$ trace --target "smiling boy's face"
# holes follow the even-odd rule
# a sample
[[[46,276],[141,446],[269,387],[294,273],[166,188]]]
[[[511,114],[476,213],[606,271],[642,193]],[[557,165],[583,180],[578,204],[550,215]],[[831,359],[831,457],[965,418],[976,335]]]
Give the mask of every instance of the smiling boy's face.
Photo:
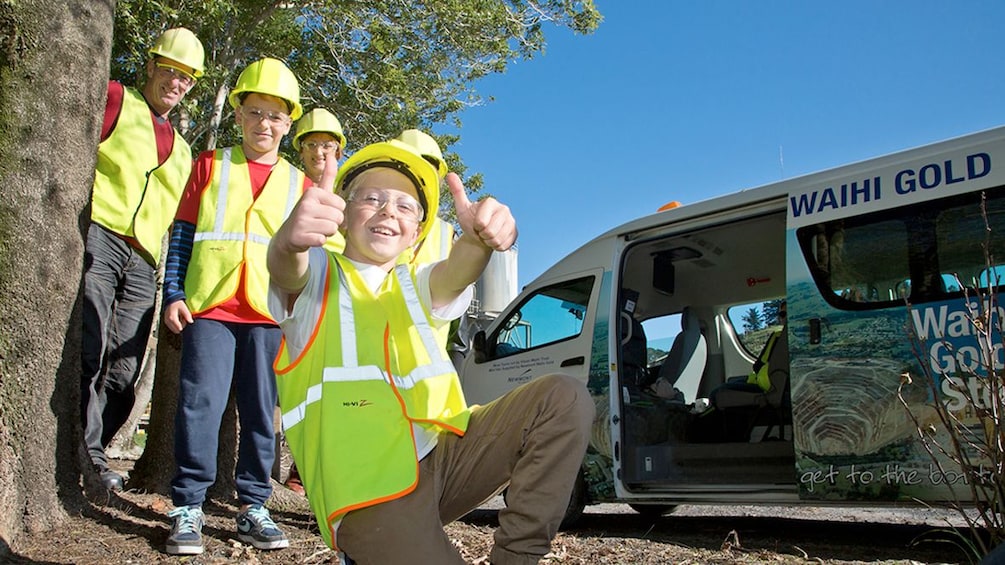
[[[271,158],[278,154],[278,149],[283,137],[290,131],[292,122],[290,118],[288,105],[283,99],[273,96],[253,92],[246,96],[237,110],[236,117],[242,129],[242,145],[249,159],[256,160],[266,157]]]
[[[360,174],[348,187],[348,199],[343,227],[345,231],[346,244],[344,254],[348,258],[359,262],[381,266],[388,271],[394,266],[399,255],[416,243],[420,227],[419,219],[407,213],[412,204],[418,205],[418,195],[416,187],[408,177],[394,169],[382,167],[376,167]],[[378,208],[377,199],[387,202]]]

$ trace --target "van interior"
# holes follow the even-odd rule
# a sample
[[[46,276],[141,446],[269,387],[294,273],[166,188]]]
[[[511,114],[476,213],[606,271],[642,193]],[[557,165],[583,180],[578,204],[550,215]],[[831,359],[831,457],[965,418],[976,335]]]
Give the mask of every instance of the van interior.
[[[784,340],[774,344],[768,364],[775,376],[768,390],[746,383],[770,336],[782,328],[778,314],[785,292],[785,212],[775,212],[737,222],[718,224],[676,235],[664,233],[647,240],[643,235],[623,254],[619,288],[621,352],[619,370],[622,425],[623,480],[628,488],[636,492],[688,485],[756,485],[760,490],[772,483],[795,489],[791,409],[787,385],[788,361]]]
[[[624,482],[629,489],[643,491],[697,484],[742,489],[746,486],[787,491],[796,487],[787,338],[794,336],[812,347],[821,343],[820,317],[796,315],[791,326],[785,325],[786,261],[808,265],[814,293],[839,312],[861,312],[864,316],[904,307],[977,295],[980,290],[1003,285],[1005,269],[998,258],[1005,256],[1005,238],[986,235],[1005,233],[1005,191],[1000,187],[986,191],[961,194],[926,202],[804,226],[796,230],[787,246],[785,213],[781,210],[726,223],[710,218],[686,231],[631,235],[619,269],[620,400],[624,424],[621,431]],[[982,245],[974,245],[975,234],[985,234]]]

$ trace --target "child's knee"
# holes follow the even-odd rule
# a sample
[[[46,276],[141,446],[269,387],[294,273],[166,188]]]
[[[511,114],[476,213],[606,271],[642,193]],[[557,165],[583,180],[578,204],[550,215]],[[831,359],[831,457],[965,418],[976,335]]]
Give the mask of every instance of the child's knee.
[[[570,416],[585,426],[591,425],[595,415],[595,404],[584,383],[575,377],[563,374],[552,374],[540,378],[541,385],[548,388],[547,397],[553,399],[556,404],[564,407]]]

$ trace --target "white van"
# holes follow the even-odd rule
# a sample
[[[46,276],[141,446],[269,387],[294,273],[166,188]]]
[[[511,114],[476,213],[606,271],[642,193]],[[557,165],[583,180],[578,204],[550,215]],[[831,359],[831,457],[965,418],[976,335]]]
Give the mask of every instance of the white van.
[[[618,227],[583,245],[536,279],[476,338],[459,371],[469,403],[485,403],[538,376],[561,371],[584,381],[597,402],[597,421],[568,519],[589,503],[627,502],[640,511],[659,513],[681,503],[853,503],[857,505],[950,499],[949,487],[964,480],[958,465],[939,468],[917,439],[917,427],[896,395],[904,373],[914,376],[906,398],[923,425],[935,417],[924,375],[943,374],[942,398],[962,418],[974,419],[974,411],[954,385],[980,388],[977,341],[965,320],[964,296],[995,286],[1005,267],[991,266],[985,253],[1005,263],[1005,131],[1003,127],[648,215]],[[768,387],[721,386],[730,378],[745,382],[771,333],[782,330],[771,360],[772,376]],[[778,315],[785,305],[790,317],[786,327]]]

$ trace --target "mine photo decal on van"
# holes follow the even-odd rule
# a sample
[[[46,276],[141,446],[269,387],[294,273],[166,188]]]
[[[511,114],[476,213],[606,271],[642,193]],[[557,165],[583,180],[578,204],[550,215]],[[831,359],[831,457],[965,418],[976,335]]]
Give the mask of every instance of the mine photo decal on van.
[[[943,500],[969,496],[960,467],[943,456],[940,469],[918,437],[918,427],[941,431],[933,405],[942,403],[977,432],[982,424],[967,397],[981,403],[987,392],[981,388],[990,363],[1000,370],[1005,363],[999,332],[980,340],[975,325],[989,303],[995,308],[1005,277],[1005,149],[998,143],[959,151],[950,158],[915,162],[895,162],[866,179],[842,179],[789,198],[786,269],[790,331],[791,395],[796,468],[801,498],[843,500]],[[907,409],[897,397],[902,380]],[[994,314],[993,328],[1002,318]],[[949,437],[933,437],[945,444]],[[974,394],[961,394],[962,386]]]

